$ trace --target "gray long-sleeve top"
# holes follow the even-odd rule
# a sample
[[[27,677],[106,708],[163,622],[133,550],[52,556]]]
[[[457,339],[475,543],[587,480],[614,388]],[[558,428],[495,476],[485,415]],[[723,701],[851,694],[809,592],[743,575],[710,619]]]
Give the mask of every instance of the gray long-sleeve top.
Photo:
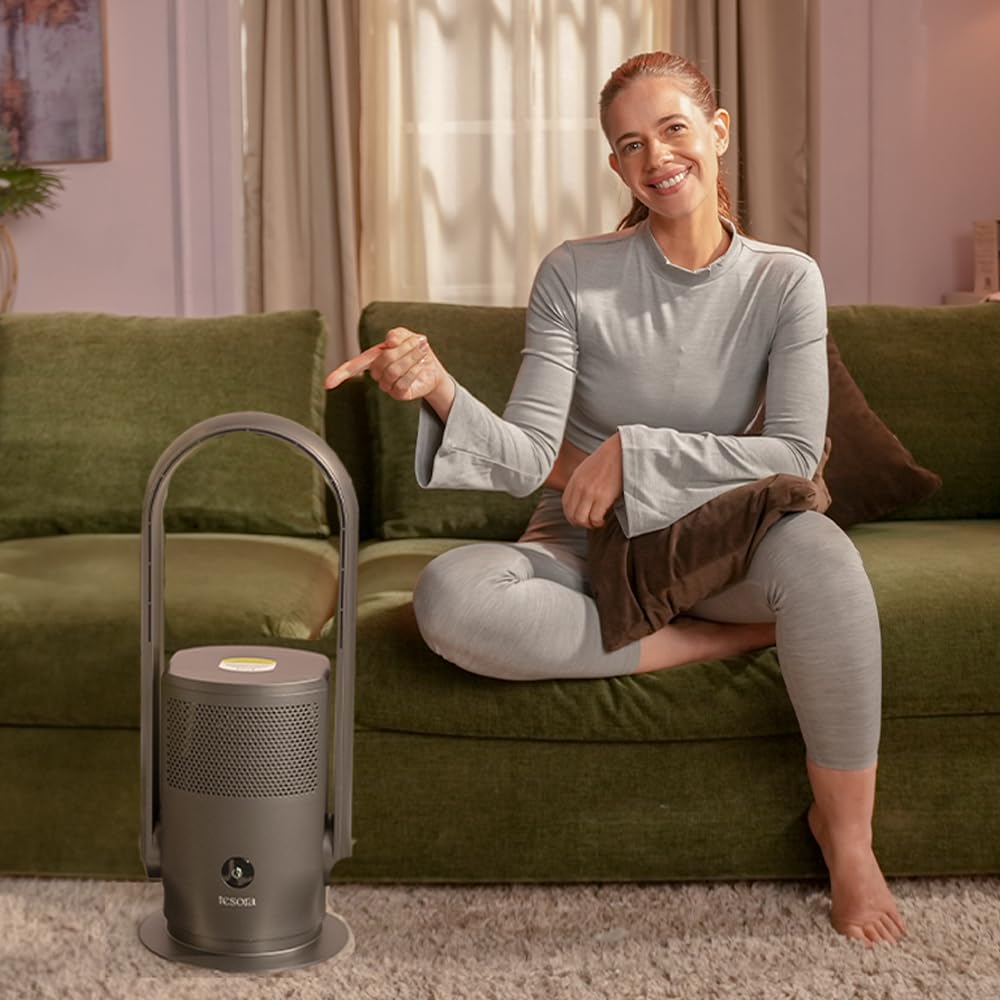
[[[524,497],[540,486],[552,468],[563,437],[589,454],[617,430],[622,442],[623,496],[615,510],[628,538],[665,527],[725,491],[778,472],[812,477],[822,454],[827,416],[826,299],[820,271],[810,256],[793,249],[758,242],[734,233],[728,251],[705,268],[690,271],[667,261],[645,222],[622,232],[563,243],[541,262],[530,297],[521,367],[501,418],[459,385],[446,425],[425,404],[421,410],[415,461],[417,480],[424,487],[501,490]],[[766,393],[765,425],[761,436],[745,435]]]

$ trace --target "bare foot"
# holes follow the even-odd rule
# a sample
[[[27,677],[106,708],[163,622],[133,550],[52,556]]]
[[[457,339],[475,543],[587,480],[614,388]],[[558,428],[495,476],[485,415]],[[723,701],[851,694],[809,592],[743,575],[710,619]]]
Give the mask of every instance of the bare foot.
[[[869,948],[880,942],[895,943],[906,934],[906,927],[893,899],[872,849],[869,836],[835,836],[826,825],[817,805],[813,802],[808,815],[809,826],[822,851],[831,878],[831,924],[841,935],[864,942]]]

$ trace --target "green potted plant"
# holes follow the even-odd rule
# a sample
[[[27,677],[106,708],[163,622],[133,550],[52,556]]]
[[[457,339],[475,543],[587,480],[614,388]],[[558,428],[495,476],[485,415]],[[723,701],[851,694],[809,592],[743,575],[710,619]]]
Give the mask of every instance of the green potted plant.
[[[0,218],[14,218],[27,214],[40,215],[43,210],[54,206],[56,193],[63,188],[61,177],[57,172],[15,162],[0,162]]]
[[[58,172],[18,162],[10,158],[10,148],[5,135],[0,134],[0,313],[8,311],[11,307],[16,289],[18,275],[17,256],[12,237],[5,223],[7,219],[29,214],[40,215],[45,210],[54,206],[57,193],[63,189],[63,180]]]

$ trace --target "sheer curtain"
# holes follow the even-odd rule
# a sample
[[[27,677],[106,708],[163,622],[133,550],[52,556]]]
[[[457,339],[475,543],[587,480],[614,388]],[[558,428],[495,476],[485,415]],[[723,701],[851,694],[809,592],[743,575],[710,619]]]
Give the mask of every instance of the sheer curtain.
[[[331,366],[358,351],[357,327],[359,311],[358,246],[360,224],[358,187],[360,92],[358,0],[242,0],[244,36],[245,141],[244,164],[248,307],[251,312],[314,307],[325,315],[329,330],[327,361]]]
[[[524,305],[540,258],[562,240],[612,230],[631,202],[610,168],[597,114],[598,92],[613,68],[633,53],[661,47],[680,52],[701,65],[734,115],[735,135],[727,158],[729,181],[753,236],[808,248],[806,0],[318,0],[244,0],[248,301],[250,309],[320,308],[331,326],[328,360],[333,365],[356,350],[359,305],[377,298]]]
[[[665,3],[646,0],[368,0],[361,7],[362,51],[362,297],[490,304],[524,304],[541,257],[564,239],[611,230],[628,209],[629,198],[607,164],[607,147],[597,116],[599,91],[612,70],[629,55],[664,45]]]

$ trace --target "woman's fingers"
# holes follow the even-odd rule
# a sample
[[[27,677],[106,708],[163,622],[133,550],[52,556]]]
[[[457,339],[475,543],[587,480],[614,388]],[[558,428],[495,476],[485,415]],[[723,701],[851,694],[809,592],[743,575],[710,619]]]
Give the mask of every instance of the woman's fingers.
[[[415,336],[405,340],[396,347],[386,349],[383,355],[371,369],[372,378],[378,383],[380,389],[396,399],[409,399],[418,397],[423,389],[432,389],[435,377],[428,379],[431,374],[429,364],[431,353],[425,337]]]
[[[413,400],[429,395],[447,379],[447,374],[431,349],[425,336],[402,326],[389,330],[382,343],[370,348],[340,365],[326,376],[325,385],[327,389],[335,388],[346,380],[367,371],[382,391],[397,400]]]
[[[606,519],[606,511],[602,513],[598,508],[593,508],[582,514],[574,514],[573,518],[567,518],[570,522],[576,526],[590,529],[602,527]]]
[[[562,504],[567,521],[574,526],[586,528],[597,528],[603,526],[612,505],[605,503],[585,490],[580,488],[579,484],[571,482],[563,493]]]
[[[360,374],[372,366],[385,348],[385,344],[379,344],[348,360],[330,372],[326,377],[324,385],[328,389],[334,389],[348,379]]]
[[[578,527],[595,528],[603,526],[610,511],[622,493],[622,463],[620,438],[617,432],[592,453],[582,460],[570,476],[563,493],[562,503],[565,516],[570,523]]]
[[[395,394],[394,387],[399,383],[412,385],[416,379],[410,370],[421,363],[428,353],[427,338],[404,327],[395,327],[388,332],[383,342],[368,349],[338,366],[327,375],[324,384],[327,389],[333,389],[349,379],[369,370],[372,377],[384,391]]]

